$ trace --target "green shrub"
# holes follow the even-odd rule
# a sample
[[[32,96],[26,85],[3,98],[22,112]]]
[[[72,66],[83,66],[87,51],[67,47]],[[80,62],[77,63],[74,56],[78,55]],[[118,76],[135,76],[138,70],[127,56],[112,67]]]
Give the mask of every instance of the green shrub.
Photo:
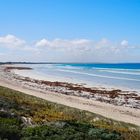
[[[4,118],[0,118],[0,138],[2,139],[7,138],[9,140],[18,140],[20,137],[20,127],[19,122],[15,119]]]

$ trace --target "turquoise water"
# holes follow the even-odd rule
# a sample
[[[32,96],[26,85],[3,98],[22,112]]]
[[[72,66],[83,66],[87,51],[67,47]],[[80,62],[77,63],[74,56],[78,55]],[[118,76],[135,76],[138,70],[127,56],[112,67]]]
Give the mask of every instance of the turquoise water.
[[[48,75],[50,76],[63,78],[67,78],[72,79],[78,82],[79,81],[85,83],[87,83],[94,86],[95,85],[101,85],[121,87],[128,88],[133,90],[137,89],[140,90],[140,63],[126,64],[71,64],[73,63],[69,64],[64,63],[66,64],[34,64],[30,65],[30,66],[35,69],[33,70],[47,77]]]

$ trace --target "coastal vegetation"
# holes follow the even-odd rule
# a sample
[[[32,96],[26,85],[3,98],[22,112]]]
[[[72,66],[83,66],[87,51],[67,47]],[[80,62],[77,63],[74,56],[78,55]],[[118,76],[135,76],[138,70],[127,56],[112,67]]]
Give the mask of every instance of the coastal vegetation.
[[[84,111],[54,103],[19,92],[4,87],[0,87],[0,139],[3,140],[33,140],[140,140],[140,127],[134,125],[121,122],[115,121],[87,111]]]

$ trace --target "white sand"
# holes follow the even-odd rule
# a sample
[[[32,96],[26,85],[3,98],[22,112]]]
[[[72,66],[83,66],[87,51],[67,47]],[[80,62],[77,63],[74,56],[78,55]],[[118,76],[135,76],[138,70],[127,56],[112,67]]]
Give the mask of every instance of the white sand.
[[[26,94],[35,96],[49,101],[61,104],[72,107],[80,109],[89,111],[94,113],[99,114],[105,117],[113,119],[119,121],[121,121],[134,124],[140,126],[140,110],[122,106],[115,106],[110,104],[104,103],[98,101],[94,101],[89,99],[85,99],[81,97],[77,97],[73,96],[64,95],[48,91],[46,91],[42,93],[35,89],[30,89],[26,87],[23,87],[21,83],[20,85],[15,82],[11,83],[11,81],[2,77],[0,77],[0,85],[12,89],[22,92]]]

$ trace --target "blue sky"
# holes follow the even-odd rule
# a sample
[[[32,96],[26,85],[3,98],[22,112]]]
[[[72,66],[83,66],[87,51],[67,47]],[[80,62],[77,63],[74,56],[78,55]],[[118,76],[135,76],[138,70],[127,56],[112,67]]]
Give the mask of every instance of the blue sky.
[[[140,0],[0,0],[0,61],[70,61],[80,61],[97,62],[140,62],[140,38]],[[30,54],[34,53],[35,58]],[[112,54],[110,57],[107,55]]]

